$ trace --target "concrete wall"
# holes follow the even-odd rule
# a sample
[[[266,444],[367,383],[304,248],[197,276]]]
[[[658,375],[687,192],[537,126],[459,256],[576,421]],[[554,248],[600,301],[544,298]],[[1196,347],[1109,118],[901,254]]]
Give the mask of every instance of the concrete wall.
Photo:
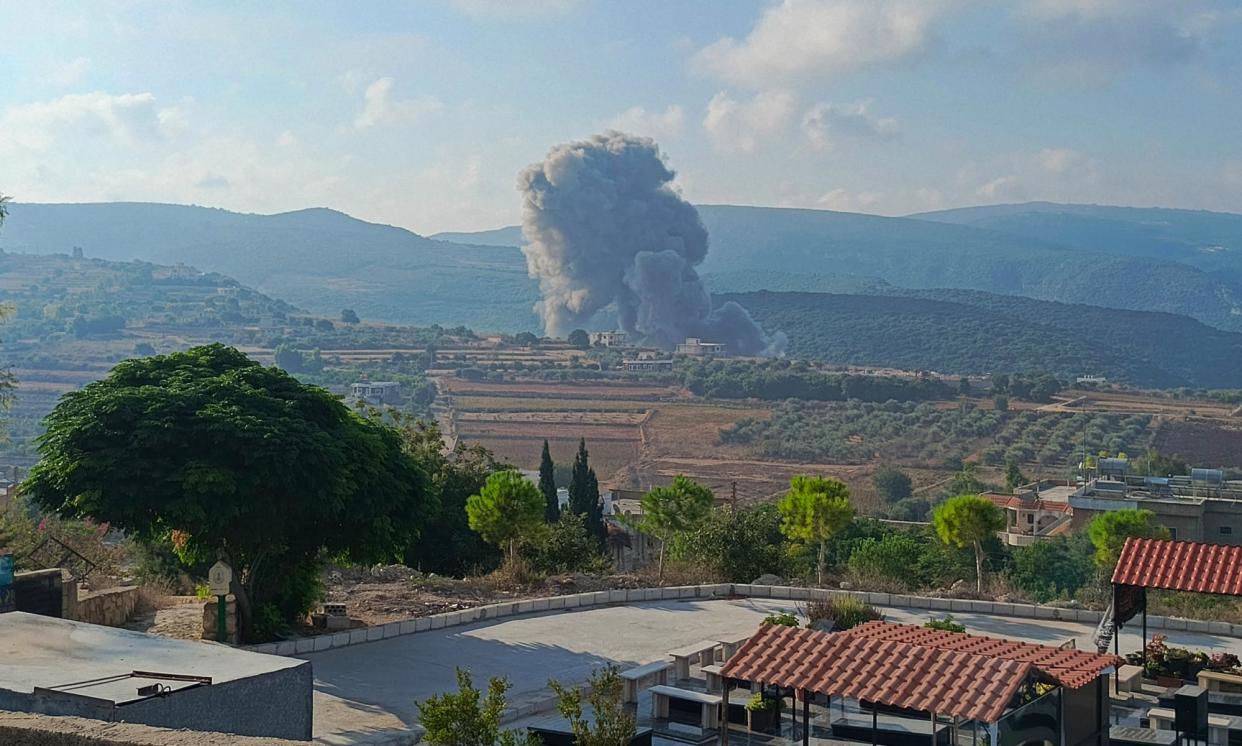
[[[176,692],[167,696],[159,696],[120,706],[104,700],[59,693],[48,695],[0,690],[0,709],[60,716],[71,716],[104,721],[123,721],[145,725],[295,740],[310,740],[312,731],[312,714],[313,681],[311,663],[299,665],[259,675]]]
[[[1046,606],[801,587],[722,583],[707,585],[615,590],[505,602],[369,627],[361,627],[330,634],[247,647],[255,652],[292,656],[359,644],[410,634],[518,615],[579,608],[667,600],[704,600],[737,597],[788,600],[792,612],[796,603],[851,596],[878,607],[926,609],[934,614],[974,613],[1036,619],[1061,620],[1098,625],[1102,612]],[[1171,629],[1222,635],[1242,638],[1242,625],[1155,616],[1149,616],[1148,630]]]
[[[85,622],[113,627],[121,627],[128,621],[135,611],[139,598],[139,589],[135,586],[126,586],[91,592],[81,591],[77,592],[74,619]]]
[[[0,711],[0,743],[13,746],[199,746],[206,743],[215,746],[300,746],[306,742],[283,739],[261,738],[198,731],[173,730],[129,723],[115,723],[72,717],[59,717],[37,714]]]

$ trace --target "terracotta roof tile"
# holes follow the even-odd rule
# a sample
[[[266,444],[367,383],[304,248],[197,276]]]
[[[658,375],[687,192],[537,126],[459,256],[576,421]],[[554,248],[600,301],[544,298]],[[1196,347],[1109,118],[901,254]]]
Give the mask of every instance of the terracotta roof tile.
[[[924,646],[846,632],[830,634],[813,630],[766,624],[723,666],[723,676],[813,691],[833,696],[848,697],[988,722],[998,720],[1034,667],[1027,661],[983,656],[957,650]]]
[[[850,631],[853,636],[898,641],[925,647],[965,652],[986,657],[1028,662],[1061,685],[1070,688],[1079,688],[1090,683],[1104,671],[1119,665],[1123,661],[1115,656],[1080,650],[1066,650],[1053,646],[930,629],[925,627],[873,621],[864,624]]]
[[[1130,538],[1125,543],[1112,578],[1114,584],[1171,590],[1229,595],[1242,595],[1242,546],[1234,546],[1184,541]]]

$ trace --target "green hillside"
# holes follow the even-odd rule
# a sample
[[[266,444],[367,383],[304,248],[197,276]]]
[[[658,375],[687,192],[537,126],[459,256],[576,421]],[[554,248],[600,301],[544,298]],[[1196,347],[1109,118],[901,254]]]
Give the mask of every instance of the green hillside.
[[[1238,370],[1242,369],[1242,334],[1219,331],[1187,318],[1158,313],[1122,311],[1088,306],[1074,306],[972,292],[944,291],[894,291],[899,295],[859,295],[761,292],[720,295],[718,299],[739,301],[768,330],[780,329],[789,336],[789,355],[839,363],[933,370],[946,373],[981,373],[1044,370],[1068,377],[1091,373],[1144,386],[1230,388],[1239,386]]]

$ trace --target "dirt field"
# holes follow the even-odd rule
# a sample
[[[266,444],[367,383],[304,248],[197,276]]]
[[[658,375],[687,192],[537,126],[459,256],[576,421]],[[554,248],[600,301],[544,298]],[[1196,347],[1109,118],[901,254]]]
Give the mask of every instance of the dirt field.
[[[1224,427],[1215,422],[1201,421],[1165,421],[1158,426],[1152,446],[1161,453],[1176,455],[1197,466],[1210,467],[1242,467],[1242,422],[1236,427]]]

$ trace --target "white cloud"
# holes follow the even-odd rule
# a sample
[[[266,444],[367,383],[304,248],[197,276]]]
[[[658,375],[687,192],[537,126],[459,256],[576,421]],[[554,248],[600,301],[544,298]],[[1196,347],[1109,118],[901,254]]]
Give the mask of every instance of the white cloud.
[[[819,197],[816,202],[817,207],[824,209],[847,212],[874,212],[877,205],[883,201],[883,195],[877,192],[866,191],[854,192],[841,188],[836,188]]]
[[[683,130],[685,118],[684,110],[679,105],[670,105],[663,112],[649,111],[640,106],[633,107],[621,113],[608,122],[607,128],[633,134],[649,136],[658,139],[669,139],[679,137]]]
[[[761,141],[782,132],[786,127],[795,105],[795,97],[788,91],[777,90],[760,92],[749,101],[738,101],[725,92],[718,93],[709,102],[703,124],[705,130],[715,149],[722,152],[753,153]]]
[[[989,165],[968,164],[963,169],[959,179],[968,188],[973,183],[973,196],[987,202],[1019,202],[1031,200],[1068,201],[1091,201],[1103,178],[1103,171],[1097,160],[1077,150],[1065,148],[1048,148],[1032,153],[1021,153],[998,159]]]
[[[833,148],[841,139],[877,140],[881,141],[890,140],[898,136],[900,129],[896,119],[878,117],[869,112],[871,101],[863,101],[851,104],[820,103],[807,110],[802,121],[803,130],[815,149]]]
[[[148,139],[172,137],[180,133],[187,121],[186,112],[178,107],[159,107],[153,94],[149,92],[113,95],[101,92],[71,94],[53,100],[14,106],[0,114],[0,131],[5,135],[0,141],[0,153],[10,148],[19,150],[46,151],[66,137],[78,141],[104,136],[114,145],[133,146]]]
[[[388,76],[374,81],[364,91],[364,107],[354,119],[354,127],[360,130],[382,124],[407,123],[416,121],[428,115],[443,111],[443,102],[432,96],[425,96],[414,99],[398,100],[391,96],[394,80]]]
[[[740,41],[731,37],[721,39],[699,51],[694,58],[695,67],[736,83],[759,87],[812,75],[832,76],[875,64],[902,59],[921,51],[928,40],[933,22],[948,9],[957,4],[951,0],[786,0],[764,12],[749,35]]]

